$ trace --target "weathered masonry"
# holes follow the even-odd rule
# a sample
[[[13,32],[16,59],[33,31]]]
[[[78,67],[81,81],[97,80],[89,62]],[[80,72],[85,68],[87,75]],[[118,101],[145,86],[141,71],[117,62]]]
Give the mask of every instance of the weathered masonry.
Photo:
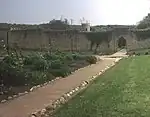
[[[106,51],[104,50],[109,49],[115,51],[116,51],[119,46],[119,48],[124,47],[128,49],[126,50],[131,50],[141,48],[145,48],[150,47],[150,43],[149,39],[140,40],[140,42],[137,38],[137,35],[129,29],[131,28],[129,27],[116,27],[111,29],[111,31],[107,31],[103,32],[92,32],[89,30],[89,26],[88,29],[86,24],[86,28],[85,26],[82,31],[81,31],[74,29],[66,29],[68,30],[58,29],[53,30],[45,29],[13,29],[13,30],[2,28],[0,30],[0,40],[4,40],[5,44],[7,44],[12,48],[18,47],[22,49],[37,50],[42,49],[40,50],[50,49],[54,50],[58,49],[64,51],[86,51],[90,50],[91,46],[91,40],[104,40],[106,41],[101,41],[99,46],[98,47],[99,50]],[[89,39],[87,35],[88,34],[96,34],[94,33],[99,33],[99,36],[94,37]],[[93,48],[97,47],[93,44]],[[109,36],[107,32],[111,32],[109,34]],[[101,36],[101,35],[106,35],[105,36]]]

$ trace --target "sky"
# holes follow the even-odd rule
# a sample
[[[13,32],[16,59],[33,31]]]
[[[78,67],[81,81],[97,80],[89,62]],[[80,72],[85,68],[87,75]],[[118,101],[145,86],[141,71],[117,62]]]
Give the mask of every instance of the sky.
[[[143,19],[143,17],[150,13],[150,0],[0,0],[0,23],[14,23],[33,24],[46,23],[53,19],[60,19],[60,17],[64,18],[73,19],[73,24],[78,24],[80,23],[80,19],[83,18],[93,25],[100,25],[117,24],[126,25],[131,24],[129,25],[135,24],[139,21]]]

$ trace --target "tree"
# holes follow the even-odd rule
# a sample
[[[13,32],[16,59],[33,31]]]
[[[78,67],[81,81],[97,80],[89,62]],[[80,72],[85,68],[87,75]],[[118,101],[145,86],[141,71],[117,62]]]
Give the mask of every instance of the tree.
[[[150,14],[149,14],[142,19],[144,20],[141,20],[137,26],[138,29],[142,29],[149,28],[150,26]]]

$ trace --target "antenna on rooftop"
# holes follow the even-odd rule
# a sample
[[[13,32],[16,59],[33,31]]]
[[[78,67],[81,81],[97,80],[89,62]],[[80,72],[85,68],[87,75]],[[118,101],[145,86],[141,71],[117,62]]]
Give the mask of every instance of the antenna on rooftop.
[[[73,19],[70,19],[71,23],[72,26],[73,23]]]
[[[60,20],[63,21],[64,17],[63,19],[63,15],[61,15]]]
[[[85,22],[85,18],[83,16],[83,22]]]
[[[83,23],[81,18],[80,20],[80,24],[82,24]]]

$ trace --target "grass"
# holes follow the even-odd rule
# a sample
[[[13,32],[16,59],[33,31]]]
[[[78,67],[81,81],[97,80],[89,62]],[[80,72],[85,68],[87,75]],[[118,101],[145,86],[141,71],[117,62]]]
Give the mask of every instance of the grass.
[[[150,117],[150,63],[150,56],[136,56],[138,57],[133,57],[126,59],[123,60],[115,66],[107,71],[106,72],[106,73],[96,79],[90,87],[80,93],[71,100],[66,104],[62,105],[54,114],[53,117]]]

